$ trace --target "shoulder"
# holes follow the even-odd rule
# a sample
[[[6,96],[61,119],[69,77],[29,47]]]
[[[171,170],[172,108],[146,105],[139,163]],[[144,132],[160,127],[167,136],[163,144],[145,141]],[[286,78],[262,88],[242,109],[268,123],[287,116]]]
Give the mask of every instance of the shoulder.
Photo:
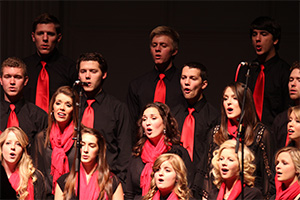
[[[60,188],[61,188],[62,192],[64,190],[66,178],[68,177],[69,173],[65,173],[67,174],[64,174],[58,178],[57,183],[58,183]]]
[[[263,199],[263,196],[261,192],[258,188],[254,187],[251,187],[251,188],[247,186],[245,188],[245,199]]]
[[[47,116],[47,113],[42,109],[31,102],[30,102],[26,100],[25,99],[25,104],[23,105],[27,106],[28,110],[32,113],[36,113],[42,115]]]
[[[152,68],[152,70],[145,73],[135,78],[131,81],[130,82],[130,86],[136,86],[136,87],[149,80],[149,78],[151,78],[155,76],[154,70]]]

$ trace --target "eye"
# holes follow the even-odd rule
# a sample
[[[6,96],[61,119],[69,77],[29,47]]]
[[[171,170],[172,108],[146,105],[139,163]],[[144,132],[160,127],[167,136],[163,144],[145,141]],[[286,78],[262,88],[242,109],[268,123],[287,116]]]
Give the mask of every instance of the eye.
[[[55,102],[56,105],[60,105],[62,103],[58,102]]]
[[[21,143],[18,142],[17,145],[21,147]]]
[[[72,107],[72,104],[68,103],[67,102],[67,107]]]

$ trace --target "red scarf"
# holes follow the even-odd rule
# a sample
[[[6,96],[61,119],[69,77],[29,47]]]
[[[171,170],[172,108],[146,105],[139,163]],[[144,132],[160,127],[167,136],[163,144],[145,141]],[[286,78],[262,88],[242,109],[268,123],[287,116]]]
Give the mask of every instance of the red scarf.
[[[165,137],[161,137],[161,138],[156,146],[153,146],[149,140],[150,139],[147,139],[143,147],[141,158],[145,166],[141,174],[140,181],[140,186],[142,189],[142,194],[143,196],[146,195],[150,187],[151,177],[152,168],[155,160],[156,160],[157,157],[163,153],[167,152],[169,149],[167,145],[165,145],[164,140]]]
[[[294,200],[294,199],[300,192],[300,186],[297,181],[293,184],[288,187],[287,189],[283,190],[282,185],[283,187],[283,183],[279,181],[278,180],[276,175],[275,177],[275,182],[276,192],[276,196],[275,200]]]
[[[98,170],[95,170],[92,175],[92,176],[87,184],[86,173],[81,163],[80,165],[80,200],[97,200],[99,196],[100,192],[100,189],[98,183],[98,174],[99,174]],[[77,184],[78,180],[76,177],[75,190],[76,196],[77,194]],[[104,199],[107,200],[108,200],[108,197],[105,191]]]
[[[237,132],[238,134],[237,128],[238,128],[236,124],[232,124],[231,122],[232,121],[228,119],[227,122],[227,129],[230,135],[233,136],[234,140],[237,136]]]
[[[167,199],[168,200],[179,200],[177,196],[174,192],[173,190],[172,192]],[[153,199],[151,200],[160,200],[160,191],[158,190],[153,197]]]
[[[69,172],[69,165],[68,158],[66,154],[72,146],[74,142],[72,139],[73,134],[74,130],[73,122],[71,120],[71,122],[65,129],[63,133],[61,133],[60,128],[59,128],[57,123],[53,123],[50,134],[50,141],[52,149],[53,149],[51,159],[51,175],[53,176],[53,180],[52,193],[53,195],[55,192],[56,182],[59,177],[64,174]]]
[[[237,198],[240,194],[242,190],[241,183],[241,182],[239,179],[234,185],[227,200],[233,200],[237,199]],[[223,182],[219,190],[219,191],[218,195],[217,200],[222,200],[224,199],[225,189],[226,187],[224,182]]]
[[[19,170],[17,169],[18,170],[14,170],[16,171],[12,173],[9,179],[9,181],[11,185],[18,195],[17,187],[18,189],[19,185],[20,179],[19,173]],[[34,189],[32,179],[30,176],[27,187],[28,194],[26,198],[26,200],[34,200]]]

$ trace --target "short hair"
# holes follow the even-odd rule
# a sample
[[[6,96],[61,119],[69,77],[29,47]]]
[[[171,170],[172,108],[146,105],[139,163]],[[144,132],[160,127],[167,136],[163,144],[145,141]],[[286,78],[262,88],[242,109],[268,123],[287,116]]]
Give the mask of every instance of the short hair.
[[[190,68],[195,68],[200,70],[200,76],[202,80],[202,81],[207,80],[208,80],[208,72],[206,66],[205,67],[202,63],[196,62],[187,62],[189,63],[185,63],[182,68],[182,69],[187,66]]]
[[[7,59],[3,61],[1,67],[0,74],[1,78],[3,74],[3,68],[6,67],[14,67],[23,69],[23,73],[24,77],[27,76],[27,69],[26,65],[20,58],[16,57],[8,57]]]
[[[173,42],[172,41],[173,50],[178,50],[179,44],[179,37],[180,39],[179,33],[172,28],[168,26],[158,26],[151,31],[150,36],[150,45],[152,41],[152,39],[156,36],[165,35],[171,38]]]
[[[155,173],[159,170],[161,165],[166,161],[169,161],[173,168],[176,174],[176,182],[173,190],[180,200],[181,199],[188,200],[191,195],[191,192],[188,187],[187,178],[187,170],[185,165],[181,157],[176,154],[170,153],[164,153],[159,156],[155,161],[152,168],[151,179],[150,189],[144,199],[152,199],[156,192],[157,191],[159,190],[155,182]]]
[[[293,61],[292,67],[291,65],[290,72],[291,72],[295,69],[299,69],[300,71],[300,65],[299,61],[295,61],[294,63]]]
[[[35,32],[36,30],[37,25],[40,24],[46,24],[53,23],[55,26],[56,32],[57,34],[61,34],[62,33],[61,26],[59,21],[54,15],[47,13],[42,13],[42,14],[36,17],[32,25],[32,32]]]
[[[275,167],[277,164],[277,159],[280,153],[287,152],[288,152],[292,160],[295,167],[295,169],[297,176],[299,182],[300,180],[300,150],[295,147],[287,146],[289,147],[284,147],[278,150],[278,151],[275,156]]]
[[[275,49],[278,50],[281,37],[281,27],[279,23],[277,21],[270,17],[266,16],[260,16],[253,21],[250,26],[250,39],[252,38],[253,30],[256,29],[261,30],[265,30],[272,34],[273,38],[273,42],[274,41],[278,39],[278,43],[275,45]]]
[[[226,141],[222,144],[221,145],[219,149],[214,151],[213,154],[214,155],[212,161],[213,168],[211,171],[215,178],[214,183],[219,189],[224,180],[221,176],[219,165],[219,161],[220,157],[221,154],[224,149],[231,149],[235,150],[236,146],[236,140],[231,140],[231,139]],[[253,164],[255,158],[253,154],[249,148],[245,146],[244,147],[244,183],[250,187],[254,186],[254,182],[255,178],[253,174],[256,168],[255,164]],[[239,162],[239,172],[241,169],[242,162],[241,164],[242,158],[241,146],[240,144],[237,157]],[[240,178],[240,173],[236,176]]]
[[[77,60],[77,62],[76,66],[78,71],[80,70],[80,63],[83,61],[97,61],[99,63],[99,67],[103,74],[107,72],[108,68],[107,62],[106,61],[102,55],[103,54],[101,54],[97,52],[87,52],[89,53],[85,53],[81,54]]]

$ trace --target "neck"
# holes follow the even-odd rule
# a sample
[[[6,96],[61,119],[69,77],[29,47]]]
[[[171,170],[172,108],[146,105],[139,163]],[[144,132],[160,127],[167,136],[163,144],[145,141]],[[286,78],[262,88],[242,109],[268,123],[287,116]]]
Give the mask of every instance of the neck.
[[[229,196],[233,188],[233,187],[236,183],[238,179],[233,179],[235,180],[229,179],[224,181],[225,185],[225,193],[228,197]]]
[[[300,138],[298,138],[294,140],[295,144],[295,147],[299,149],[300,149]]]
[[[97,89],[96,89],[93,91],[89,92],[85,92],[85,93],[88,98],[89,99],[93,99],[102,91],[102,87],[101,87]]]
[[[10,178],[11,174],[15,171],[16,165],[17,164],[11,164],[7,163],[3,158],[2,163],[2,165],[4,168],[8,178]]]
[[[283,183],[283,190],[285,190],[291,186],[296,182],[298,182],[299,185],[298,178],[296,175],[293,179],[287,180],[287,181]]]
[[[90,164],[83,164],[83,167],[85,172],[87,176],[92,175],[95,170],[97,166],[95,162],[94,162]]]
[[[168,61],[170,62],[160,64],[156,64],[155,67],[159,72],[165,72],[171,68],[173,64],[172,60]]]
[[[258,59],[260,63],[264,63],[271,59],[272,58],[276,55],[276,52],[275,47],[271,50],[269,50],[271,51],[267,53],[262,55],[258,55]]]
[[[63,122],[57,122],[58,124],[59,130],[60,128],[61,133],[63,133],[65,129],[69,124],[69,122],[65,122],[67,121]]]
[[[4,100],[10,103],[14,103],[20,100],[22,96],[20,92],[18,95],[14,96],[9,96],[5,94],[4,95]]]
[[[158,136],[153,138],[149,138],[149,140],[153,146],[156,146],[160,140],[162,138],[163,134],[162,134],[158,135]]]
[[[238,125],[239,123],[236,118],[232,119],[229,119],[230,123],[233,125],[239,126]]]
[[[198,102],[203,98],[203,94],[202,93],[198,96],[200,97],[196,97],[192,99],[187,99],[188,104],[190,105],[194,105]]]
[[[294,100],[294,102],[295,106],[296,106],[300,105],[300,98],[298,98]]]

